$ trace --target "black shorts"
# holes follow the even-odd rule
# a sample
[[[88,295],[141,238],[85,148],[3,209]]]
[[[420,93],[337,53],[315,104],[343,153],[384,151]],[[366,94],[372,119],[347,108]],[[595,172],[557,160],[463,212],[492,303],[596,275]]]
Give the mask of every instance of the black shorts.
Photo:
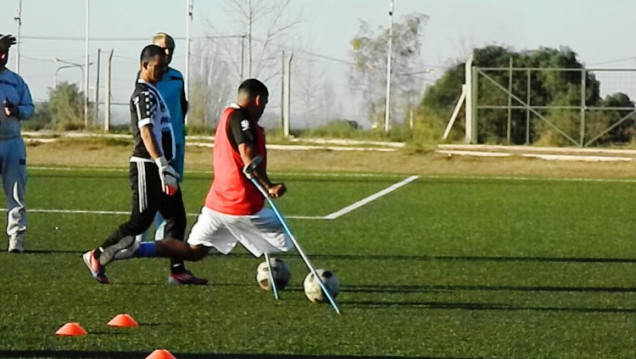
[[[148,229],[154,220],[156,213],[159,212],[166,221],[165,238],[184,239],[186,227],[186,215],[180,187],[174,195],[168,195],[163,192],[158,169],[155,163],[147,162],[131,162],[129,174],[131,190],[132,190],[132,207],[130,221],[130,233],[121,233],[124,235],[137,235],[142,233]]]

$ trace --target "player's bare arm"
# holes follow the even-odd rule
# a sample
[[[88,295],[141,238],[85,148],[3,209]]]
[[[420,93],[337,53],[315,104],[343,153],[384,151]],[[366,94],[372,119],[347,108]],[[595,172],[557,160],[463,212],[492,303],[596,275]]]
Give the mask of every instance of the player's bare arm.
[[[162,188],[165,193],[169,195],[174,195],[178,188],[178,183],[177,181],[179,177],[178,173],[171,167],[159,148],[159,146],[153,133],[153,126],[151,124],[140,127],[140,136],[150,156],[154,160],[158,167],[162,183]]]
[[[282,183],[272,183],[262,165],[258,165],[254,170],[253,175],[266,190],[271,198],[278,198],[282,196],[286,191],[286,186]],[[252,144],[248,143],[242,143],[238,145],[238,149],[243,163],[248,164],[253,162],[258,155]]]
[[[153,159],[158,159],[161,155],[158,149],[158,145],[155,138],[153,134],[153,125],[147,125],[140,128],[140,135],[145,146],[147,151]]]

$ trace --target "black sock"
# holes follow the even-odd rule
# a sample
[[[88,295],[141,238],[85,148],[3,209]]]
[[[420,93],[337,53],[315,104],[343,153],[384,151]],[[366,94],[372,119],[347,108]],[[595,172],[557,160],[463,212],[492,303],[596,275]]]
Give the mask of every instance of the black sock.
[[[94,255],[95,259],[99,259],[103,251],[102,247],[100,247],[94,250]]]
[[[179,260],[180,261],[173,261],[175,260],[171,261],[171,273],[174,274],[180,274],[186,271],[185,266],[183,261]]]

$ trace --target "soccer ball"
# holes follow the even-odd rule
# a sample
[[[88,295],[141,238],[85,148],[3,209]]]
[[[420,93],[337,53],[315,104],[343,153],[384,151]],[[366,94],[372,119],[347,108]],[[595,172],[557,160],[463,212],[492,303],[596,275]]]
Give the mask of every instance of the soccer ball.
[[[277,290],[283,290],[288,284],[290,280],[291,274],[288,265],[282,260],[278,258],[270,257],[270,262],[272,269],[272,273],[276,286]],[[256,278],[259,285],[262,289],[266,290],[270,290],[269,275],[268,270],[269,272],[268,266],[266,261],[264,261],[258,265],[257,269]]]
[[[305,293],[308,299],[313,302],[324,302],[328,300],[321,289],[317,279],[311,271],[306,277],[303,284]],[[334,298],[340,293],[340,282],[336,275],[332,271],[324,269],[317,269],[316,271],[331,294]]]

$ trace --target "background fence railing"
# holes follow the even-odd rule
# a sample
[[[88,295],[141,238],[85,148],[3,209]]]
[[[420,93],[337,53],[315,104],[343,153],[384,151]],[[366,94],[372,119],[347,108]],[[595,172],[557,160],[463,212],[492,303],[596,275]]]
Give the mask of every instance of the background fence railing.
[[[472,104],[470,109],[473,123],[477,125],[477,142],[495,142],[513,144],[531,144],[549,137],[557,137],[556,143],[586,147],[594,144],[601,145],[630,142],[635,134],[633,127],[636,111],[632,98],[636,97],[636,69],[583,69],[561,68],[496,68],[472,67],[472,77],[470,85]]]

